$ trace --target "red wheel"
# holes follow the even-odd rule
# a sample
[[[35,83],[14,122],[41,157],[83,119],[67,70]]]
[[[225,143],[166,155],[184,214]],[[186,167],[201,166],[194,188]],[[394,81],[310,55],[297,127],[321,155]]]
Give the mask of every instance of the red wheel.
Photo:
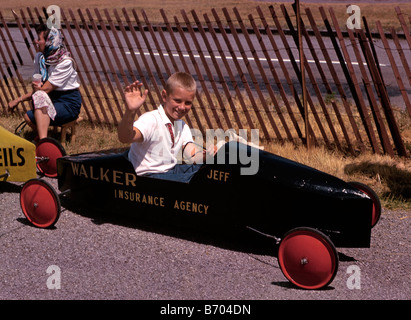
[[[371,198],[372,202],[373,202],[372,215],[371,227],[373,227],[376,225],[380,218],[382,209],[381,203],[377,194],[368,186],[362,183],[358,182],[349,182],[350,185],[364,193]]]
[[[306,289],[318,289],[327,286],[334,278],[338,269],[338,255],[334,245],[325,235],[316,229],[308,228],[296,228],[286,233],[279,246],[278,257],[280,268],[287,279],[298,287]]]
[[[46,176],[53,178],[57,177],[57,162],[56,164],[57,159],[61,157],[66,155],[65,151],[61,144],[57,140],[50,138],[44,138],[39,141],[36,145],[36,154],[37,166],[38,170]]]
[[[40,179],[31,179],[24,184],[20,194],[20,203],[22,211],[28,220],[36,227],[45,228],[52,226],[56,223],[60,215],[61,207],[58,195],[50,184]]]

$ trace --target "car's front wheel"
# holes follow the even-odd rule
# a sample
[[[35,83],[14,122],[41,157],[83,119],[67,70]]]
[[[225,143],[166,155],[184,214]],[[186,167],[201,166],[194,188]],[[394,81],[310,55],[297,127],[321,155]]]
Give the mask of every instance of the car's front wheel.
[[[279,246],[278,257],[279,264],[282,271],[286,278],[292,283],[300,288],[309,289],[319,289],[328,285],[333,281],[338,269],[338,254],[335,247],[329,238],[321,232],[315,229],[306,227],[300,227],[291,230],[285,234]]]

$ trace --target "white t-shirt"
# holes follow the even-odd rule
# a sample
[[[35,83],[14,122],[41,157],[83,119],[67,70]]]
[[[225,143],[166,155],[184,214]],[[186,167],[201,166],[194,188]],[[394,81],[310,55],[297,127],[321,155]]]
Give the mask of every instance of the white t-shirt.
[[[77,80],[77,73],[73,65],[73,61],[68,58],[62,61],[56,65],[52,65],[48,67],[48,71],[49,75],[48,81],[53,85],[57,87],[55,90],[58,91],[64,91],[76,89],[81,86]]]
[[[179,156],[183,147],[188,143],[193,141],[192,135],[189,126],[182,120],[178,120],[174,121],[174,126],[172,126],[174,137],[174,146],[172,146],[172,140],[171,135],[167,127],[167,123],[171,123],[161,104],[157,109],[143,114],[134,122],[134,126],[143,134],[144,141],[140,143],[132,143],[129,152],[129,159],[133,165],[137,175],[149,173],[159,173],[166,172],[171,169],[177,164]]]

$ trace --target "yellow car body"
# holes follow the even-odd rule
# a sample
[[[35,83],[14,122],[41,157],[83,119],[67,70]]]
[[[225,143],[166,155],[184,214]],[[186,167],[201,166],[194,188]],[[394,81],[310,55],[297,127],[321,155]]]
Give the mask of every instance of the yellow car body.
[[[0,127],[0,171],[1,181],[24,182],[37,176],[36,169],[36,146],[32,143],[10,132],[2,127]]]

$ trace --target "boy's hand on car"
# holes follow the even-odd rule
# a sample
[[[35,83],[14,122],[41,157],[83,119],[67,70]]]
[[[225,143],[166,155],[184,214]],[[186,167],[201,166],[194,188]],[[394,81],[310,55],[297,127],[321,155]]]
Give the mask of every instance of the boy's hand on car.
[[[203,154],[206,158],[210,158],[214,157],[218,150],[218,149],[216,145],[211,145],[207,147],[208,148],[203,150]]]

